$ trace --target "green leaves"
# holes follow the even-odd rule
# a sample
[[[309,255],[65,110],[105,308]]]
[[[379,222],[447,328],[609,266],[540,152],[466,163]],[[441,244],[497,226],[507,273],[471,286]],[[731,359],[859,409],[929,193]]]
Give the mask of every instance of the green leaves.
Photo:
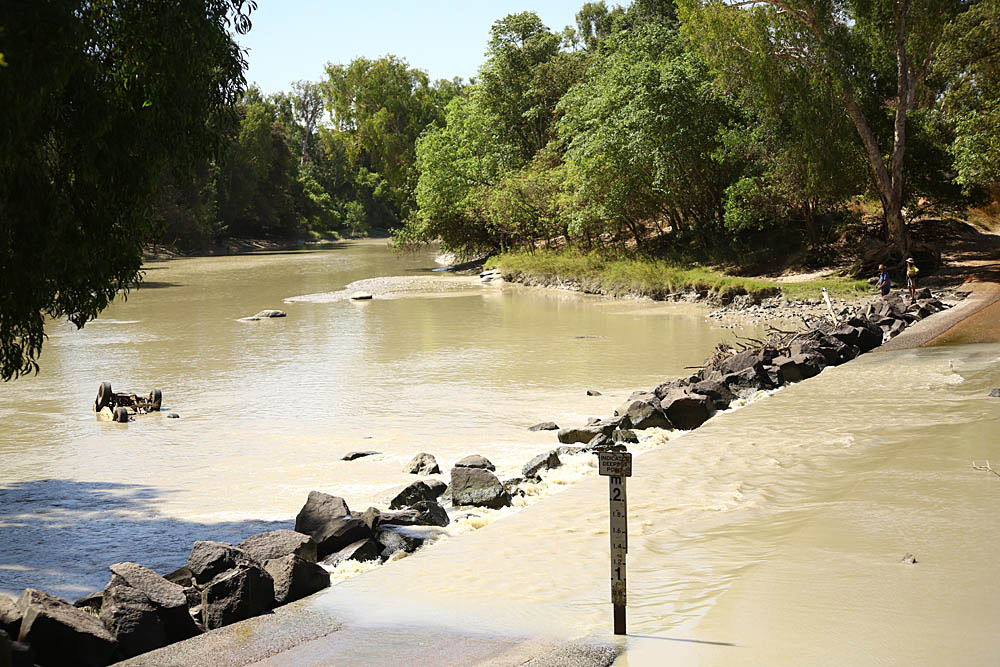
[[[222,118],[242,91],[244,60],[226,28],[230,20],[244,21],[253,4],[236,0],[185,0],[169,4],[56,1],[5,3],[0,11],[2,50],[9,61],[0,78],[0,154],[0,265],[5,279],[0,284],[0,375],[5,381],[36,369],[44,338],[44,316],[64,317],[81,327],[140,278],[142,245],[154,232],[150,209],[164,172],[192,170],[217,144],[217,134],[209,121]]]

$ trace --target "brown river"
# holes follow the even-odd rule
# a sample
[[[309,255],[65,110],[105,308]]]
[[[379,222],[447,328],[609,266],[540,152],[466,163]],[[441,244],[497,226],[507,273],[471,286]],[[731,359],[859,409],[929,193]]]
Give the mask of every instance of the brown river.
[[[481,284],[474,278],[434,273],[434,254],[392,256],[381,242],[367,240],[326,250],[178,260],[147,265],[146,284],[79,332],[66,323],[51,323],[39,375],[0,385],[0,591],[14,594],[31,585],[74,599],[105,585],[109,563],[131,559],[164,573],[183,564],[195,538],[235,542],[258,531],[287,526],[312,488],[343,496],[355,509],[386,502],[410,477],[400,469],[418,451],[432,452],[445,470],[460,457],[477,452],[493,460],[500,478],[516,476],[523,461],[556,445],[554,433],[525,430],[540,420],[571,426],[611,412],[632,391],[683,374],[734,333],[711,324],[699,305],[616,301],[557,291]],[[986,397],[990,387],[1000,386],[1000,345],[967,345],[871,354],[721,414],[691,434],[644,433],[629,482],[629,636],[615,640],[610,633],[607,484],[588,455],[572,456],[511,509],[461,513],[432,546],[381,567],[343,566],[334,572],[335,585],[314,603],[365,625],[425,623],[469,631],[622,642],[620,665],[997,664],[1000,651],[1000,476],[971,466],[991,458],[1000,471],[1000,400]],[[164,411],[123,424],[96,421],[90,409],[99,383],[106,379],[117,391],[163,389]],[[251,322],[239,319],[267,308],[283,309],[289,317]],[[350,449],[381,453],[351,462],[339,460]],[[357,289],[376,295],[365,303],[346,298]],[[899,562],[909,552],[917,564]]]

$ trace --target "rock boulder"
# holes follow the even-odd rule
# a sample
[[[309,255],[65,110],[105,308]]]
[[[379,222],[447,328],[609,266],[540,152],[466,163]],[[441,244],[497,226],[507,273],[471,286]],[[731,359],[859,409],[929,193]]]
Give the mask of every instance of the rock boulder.
[[[451,472],[451,482],[450,486],[453,504],[457,506],[466,505],[479,506],[497,509],[510,505],[510,497],[496,476],[490,471],[479,468],[454,467]]]
[[[38,663],[47,667],[71,666],[102,667],[110,662],[116,647],[115,640],[97,617],[72,605],[67,601],[39,590],[26,588],[15,605],[22,615],[21,625],[18,640],[30,644],[36,654]]]
[[[422,481],[415,481],[407,486],[402,490],[391,500],[389,505],[390,509],[397,509],[409,507],[420,501],[427,500],[434,500],[438,497],[428,484]]]
[[[677,393],[667,397],[663,401],[663,410],[670,422],[678,429],[689,430],[696,428],[710,417],[713,409],[711,399],[707,396],[701,394],[685,393]]]
[[[323,543],[341,524],[339,520],[350,515],[350,511],[344,499],[317,491],[311,491],[305,504],[297,515],[294,530],[309,536],[318,544]]]
[[[202,589],[202,614],[205,627],[210,630],[217,628],[264,613],[274,606],[274,583],[271,576],[259,564],[248,562],[222,574],[208,582]]]
[[[537,455],[523,465],[521,474],[525,477],[532,477],[537,476],[540,471],[549,469],[561,466],[562,464],[556,451],[554,450]]]
[[[528,428],[529,431],[558,430],[559,428],[557,424],[551,421],[547,421],[536,424]]]
[[[404,468],[404,472],[421,475],[431,475],[441,473],[440,468],[434,456],[428,453],[418,453]]]
[[[453,465],[457,467],[484,469],[490,471],[495,471],[495,467],[493,463],[486,458],[480,455],[470,455],[461,459]]]
[[[252,562],[250,555],[243,551],[229,544],[211,541],[196,541],[189,557],[187,566],[191,572],[197,584],[205,584],[220,574],[234,568],[243,563]]]
[[[307,561],[292,553],[281,557],[267,560],[264,564],[264,568],[273,580],[274,605],[279,606],[297,600],[329,587],[330,583],[329,573],[322,567],[314,562]]]
[[[317,544],[309,535],[286,529],[281,529],[257,534],[247,538],[237,546],[259,563],[272,559],[280,558],[293,553],[306,561],[315,563],[318,559]]]
[[[167,632],[156,606],[142,591],[129,586],[117,586],[104,591],[100,615],[101,621],[117,642],[116,660],[123,660],[161,647],[170,643]]]
[[[354,560],[360,562],[375,560],[379,560],[382,547],[372,538],[366,538],[358,541],[325,558],[322,562],[325,566],[334,567],[347,560]]]

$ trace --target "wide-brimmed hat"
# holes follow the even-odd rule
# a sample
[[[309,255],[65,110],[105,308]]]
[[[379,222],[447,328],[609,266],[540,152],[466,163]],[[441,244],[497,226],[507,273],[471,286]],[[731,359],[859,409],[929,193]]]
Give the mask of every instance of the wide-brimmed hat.
[[[906,263],[914,263],[914,259],[911,257],[906,259]]]

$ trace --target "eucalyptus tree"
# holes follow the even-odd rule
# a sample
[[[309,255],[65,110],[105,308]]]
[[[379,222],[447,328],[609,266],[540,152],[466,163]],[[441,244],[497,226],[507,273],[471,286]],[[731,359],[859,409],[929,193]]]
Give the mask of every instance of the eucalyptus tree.
[[[904,178],[911,114],[915,109],[936,103],[937,94],[926,85],[948,27],[969,5],[959,0],[679,0],[680,16],[684,31],[717,69],[725,85],[768,101],[779,113],[791,106],[806,109],[817,95],[832,93],[841,111],[850,120],[865,153],[874,186],[881,200],[889,239],[898,258],[909,252],[910,240],[904,214]],[[807,126],[810,122],[808,114],[801,116]]]
[[[685,52],[676,32],[655,22],[613,36],[580,83],[573,87],[560,102],[559,136],[566,146],[567,184],[577,203],[569,227],[571,234],[591,237],[602,234],[620,235],[623,230],[641,243],[648,223],[682,232],[705,232],[722,227],[722,194],[733,178],[733,167],[718,162],[714,155],[720,147],[718,131],[737,117],[728,102],[713,93],[708,69],[696,54]]]
[[[1000,0],[982,0],[973,4],[968,11],[947,27],[942,40],[941,55],[936,64],[935,73],[944,85],[943,115],[954,128],[956,136],[952,148],[959,182],[967,187],[987,187],[1000,181]]]
[[[80,328],[95,317],[121,292],[125,292],[141,277],[142,248],[155,224],[149,211],[164,169],[195,166],[219,142],[218,126],[232,120],[231,109],[243,90],[245,59],[229,31],[246,32],[250,27],[249,14],[257,4],[251,0],[180,0],[171,3],[115,2],[108,0],[54,0],[43,2],[0,2],[0,49],[6,63],[0,71],[0,271],[0,375],[5,381],[38,369],[37,358],[43,346],[46,318],[66,318]]]

